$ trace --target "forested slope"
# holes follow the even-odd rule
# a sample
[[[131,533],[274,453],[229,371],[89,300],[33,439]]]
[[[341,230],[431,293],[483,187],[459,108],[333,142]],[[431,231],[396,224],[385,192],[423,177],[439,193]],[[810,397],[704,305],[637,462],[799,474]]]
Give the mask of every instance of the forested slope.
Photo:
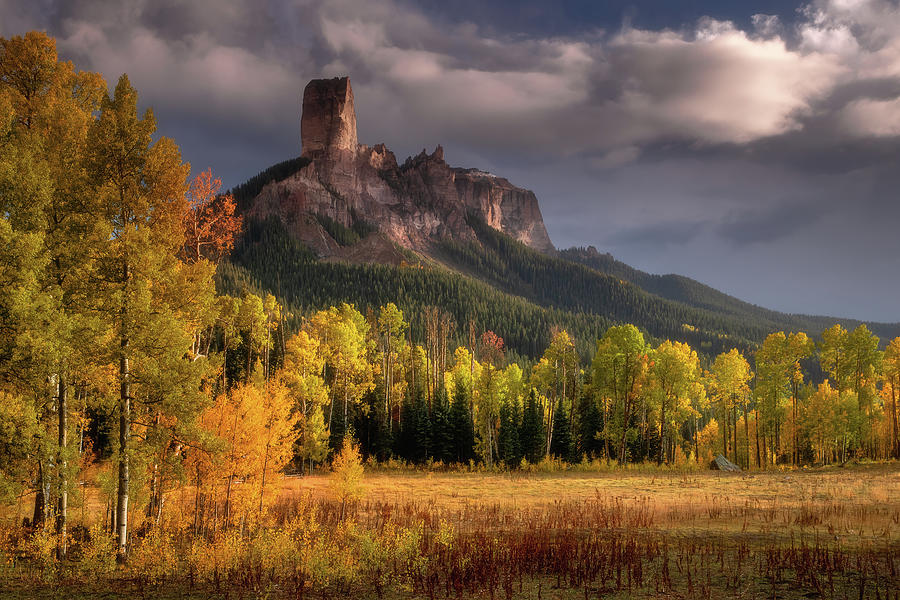
[[[750,348],[753,339],[740,334],[739,323],[649,295],[634,286],[559,259],[550,259],[499,233],[493,241],[502,249],[491,248],[490,228],[483,225],[484,248],[449,243],[441,254],[446,261],[452,254],[457,265],[464,266],[468,255],[471,276],[438,266],[366,265],[321,261],[300,243],[292,239],[278,219],[261,222],[249,220],[243,241],[234,249],[230,261],[219,266],[219,289],[233,294],[243,288],[270,291],[282,299],[296,320],[302,314],[345,301],[354,304],[362,311],[395,301],[411,318],[414,337],[422,331],[418,318],[425,306],[437,306],[450,313],[457,325],[456,338],[461,341],[470,318],[478,330],[493,329],[514,352],[535,358],[546,348],[553,326],[568,330],[578,341],[578,351],[586,359],[593,351],[593,344],[612,323],[633,322],[644,328],[651,337],[681,339],[711,354],[728,347]]]
[[[603,254],[591,248],[570,248],[559,252],[560,258],[583,265],[600,272],[632,283],[652,294],[699,308],[737,317],[747,322],[754,322],[770,331],[781,329],[817,333],[839,322],[849,331],[858,326],[862,321],[834,317],[784,313],[768,309],[743,301],[690,278],[676,274],[654,275],[634,268],[616,259],[608,253]],[[868,327],[884,341],[900,335],[900,324],[869,322]]]
[[[463,342],[469,319],[473,320],[477,331],[495,330],[514,352],[531,357],[540,356],[549,342],[551,329],[555,326],[569,330],[579,341],[579,353],[586,358],[593,352],[594,343],[613,322],[602,315],[573,312],[540,306],[527,300],[501,291],[485,283],[437,266],[410,266],[368,265],[320,261],[307,249],[291,237],[278,219],[270,219],[264,222],[249,222],[243,240],[234,250],[230,261],[219,266],[218,281],[220,291],[234,294],[243,289],[270,291],[281,299],[293,317],[287,321],[290,329],[297,329],[301,315],[342,302],[352,303],[363,312],[391,302],[396,303],[410,318],[414,338],[421,337],[423,330],[421,316],[425,306],[437,306],[447,311],[456,323],[455,340]]]

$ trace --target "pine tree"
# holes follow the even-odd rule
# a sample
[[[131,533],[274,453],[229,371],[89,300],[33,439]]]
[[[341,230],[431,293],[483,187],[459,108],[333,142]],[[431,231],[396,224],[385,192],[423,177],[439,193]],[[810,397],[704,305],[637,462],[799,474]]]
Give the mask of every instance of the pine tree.
[[[454,438],[451,420],[451,408],[444,385],[439,385],[435,394],[430,422],[431,428],[430,436],[431,444],[431,452],[434,459],[444,462],[451,462],[455,459],[454,452]]]
[[[456,385],[450,412],[450,421],[453,438],[453,460],[460,463],[466,463],[474,458],[475,439],[474,426],[471,418],[469,392],[463,381],[459,380]]]
[[[544,445],[545,436],[540,404],[537,399],[534,387],[529,394],[523,413],[520,435],[520,443],[523,456],[529,462],[533,464],[538,462],[545,456]]]
[[[520,441],[520,421],[518,411],[518,407],[512,403],[506,402],[501,406],[500,413],[500,425],[498,433],[498,438],[499,458],[509,467],[514,468],[521,462],[522,456]]]
[[[422,462],[433,456],[433,449],[431,436],[432,430],[431,415],[429,411],[427,400],[424,396],[419,396],[416,400],[414,405],[415,421],[415,428],[413,433],[414,451],[414,460],[417,462]]]
[[[380,381],[373,390],[367,393],[364,399],[365,409],[357,415],[356,424],[361,450],[364,455],[373,456],[379,460],[385,460],[390,456],[394,443],[394,437],[389,425],[388,419],[385,415],[386,405],[384,397],[384,390]]]
[[[561,399],[554,414],[553,429],[553,436],[551,444],[551,455],[561,460],[569,462],[573,462],[573,447],[568,415]]]
[[[348,427],[345,429],[343,419],[332,419],[331,426],[329,430],[329,447],[330,451],[335,452],[339,450],[343,442],[343,439],[349,434],[352,438],[352,427]]]
[[[584,394],[581,398],[579,411],[580,415],[579,426],[579,449],[580,453],[590,458],[595,458],[600,456],[602,448],[602,444],[598,438],[598,434],[601,430],[602,426],[602,415],[596,401],[588,394]]]

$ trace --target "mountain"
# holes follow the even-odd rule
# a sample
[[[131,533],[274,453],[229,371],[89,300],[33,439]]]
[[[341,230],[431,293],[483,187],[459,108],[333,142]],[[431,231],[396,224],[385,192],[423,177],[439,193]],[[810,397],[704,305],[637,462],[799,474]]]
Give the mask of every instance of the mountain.
[[[426,306],[439,305],[460,325],[472,320],[478,328],[495,330],[515,353],[534,357],[545,349],[552,327],[567,328],[578,340],[582,357],[591,355],[594,341],[612,324],[630,321],[654,338],[686,341],[708,356],[733,347],[749,352],[772,330],[802,330],[814,335],[837,322],[853,329],[857,321],[780,313],[746,303],[683,276],[646,274],[590,247],[557,251],[549,239],[535,195],[485,171],[449,167],[439,146],[429,155],[425,151],[399,165],[393,153],[382,144],[371,147],[357,143],[354,101],[349,78],[311,81],[304,91],[301,125],[302,155],[274,166],[232,191],[249,227],[229,263],[220,268],[220,286],[229,293],[245,286],[274,292],[297,314],[348,300],[362,310],[395,301],[410,317],[414,331],[422,332],[421,316]],[[900,335],[900,324],[873,324],[869,327],[883,339]]]
[[[296,172],[262,188],[249,209],[248,216],[259,219],[276,216],[285,224],[292,235],[324,258],[348,258],[349,251],[334,234],[338,226],[347,229],[372,226],[383,234],[368,242],[370,252],[362,253],[360,257],[379,257],[373,262],[402,262],[404,254],[393,249],[394,245],[427,255],[442,239],[475,240],[475,234],[467,222],[468,213],[473,213],[495,228],[540,251],[554,251],[533,192],[513,186],[505,179],[474,169],[451,168],[444,160],[442,147],[438,146],[431,155],[423,152],[398,165],[395,155],[381,143],[371,147],[358,143],[353,91],[348,77],[310,81],[304,90],[301,123],[302,154]]]

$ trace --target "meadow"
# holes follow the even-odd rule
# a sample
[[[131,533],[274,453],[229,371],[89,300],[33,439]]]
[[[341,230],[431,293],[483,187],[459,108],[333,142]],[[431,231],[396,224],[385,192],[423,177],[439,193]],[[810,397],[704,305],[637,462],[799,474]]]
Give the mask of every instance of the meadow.
[[[25,538],[11,524],[4,527],[4,563],[0,576],[0,598],[107,597],[118,594],[155,598],[532,598],[899,598],[900,586],[900,467],[893,462],[838,468],[737,473],[635,466],[625,470],[595,468],[505,473],[369,468],[362,479],[358,499],[348,503],[344,516],[329,473],[287,477],[263,515],[236,528],[199,534],[191,529],[193,491],[188,486],[170,491],[161,525],[136,535],[127,565],[115,565],[113,540],[95,523],[75,528],[69,560],[60,565],[53,557],[53,536],[41,548],[41,537]],[[88,505],[99,503],[99,490],[90,488],[84,496]]]

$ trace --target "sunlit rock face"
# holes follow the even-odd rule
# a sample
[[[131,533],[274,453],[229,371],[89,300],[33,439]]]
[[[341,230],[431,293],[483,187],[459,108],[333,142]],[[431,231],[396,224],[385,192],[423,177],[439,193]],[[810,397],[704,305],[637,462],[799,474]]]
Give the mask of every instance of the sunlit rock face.
[[[451,168],[445,161],[440,145],[430,155],[424,151],[399,165],[393,153],[382,144],[370,147],[358,143],[353,91],[348,77],[310,81],[304,90],[301,121],[301,154],[312,162],[287,179],[267,185],[254,201],[251,216],[278,215],[294,235],[322,256],[382,262],[398,262],[403,258],[401,253],[387,251],[395,244],[427,255],[443,239],[476,240],[475,234],[466,221],[467,212],[475,213],[492,226],[536,249],[547,252],[554,249],[543,222],[537,200],[532,192],[514,186],[505,179],[474,169]],[[367,241],[370,251],[363,256],[337,244],[321,226],[315,216],[328,218],[348,228],[358,221],[365,221],[379,230],[379,242]]]
[[[357,149],[357,127],[352,88],[348,77],[342,78],[313,80],[306,86],[303,97],[301,119],[301,140],[303,155],[312,158],[319,158],[323,156],[345,154],[349,156],[355,154]]]

